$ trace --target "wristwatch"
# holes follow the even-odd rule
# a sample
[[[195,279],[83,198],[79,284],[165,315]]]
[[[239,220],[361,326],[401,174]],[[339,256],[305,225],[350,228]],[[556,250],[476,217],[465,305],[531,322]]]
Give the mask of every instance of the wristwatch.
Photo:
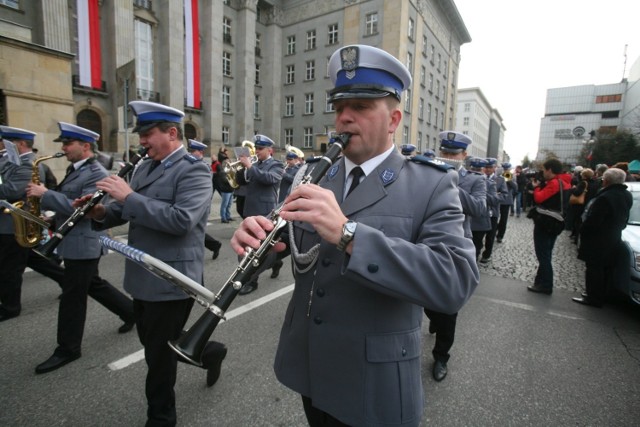
[[[341,238],[336,248],[340,251],[344,251],[346,248],[349,242],[351,242],[354,236],[357,226],[357,222],[349,220],[343,225]]]

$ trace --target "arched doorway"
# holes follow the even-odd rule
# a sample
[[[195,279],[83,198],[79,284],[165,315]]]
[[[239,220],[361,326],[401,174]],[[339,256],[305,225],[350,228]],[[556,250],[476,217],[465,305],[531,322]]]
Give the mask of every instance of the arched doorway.
[[[102,121],[99,115],[95,111],[87,109],[84,109],[78,113],[76,120],[77,120],[77,125],[90,130],[99,134],[100,136],[98,143],[98,150],[103,151],[102,125]]]
[[[197,135],[196,128],[191,124],[187,123],[184,127],[184,132],[186,140],[191,139],[196,139]]]

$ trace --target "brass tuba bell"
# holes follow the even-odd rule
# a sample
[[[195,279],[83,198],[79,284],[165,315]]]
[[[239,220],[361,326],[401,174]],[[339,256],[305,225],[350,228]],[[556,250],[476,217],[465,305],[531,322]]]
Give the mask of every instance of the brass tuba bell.
[[[232,188],[238,188],[239,185],[236,179],[236,173],[244,170],[244,167],[240,161],[236,160],[235,162],[227,162],[223,167],[223,171],[227,177],[227,179]],[[251,163],[255,163],[258,161],[257,157],[255,153],[255,144],[251,141],[246,140],[242,142],[242,147],[246,147],[249,149],[249,153],[251,161]]]

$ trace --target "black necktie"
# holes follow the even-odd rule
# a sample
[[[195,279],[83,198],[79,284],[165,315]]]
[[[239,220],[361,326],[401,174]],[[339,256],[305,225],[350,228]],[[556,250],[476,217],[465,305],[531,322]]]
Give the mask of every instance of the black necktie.
[[[350,186],[347,192],[347,196],[359,185],[360,181],[360,179],[364,174],[363,170],[358,166],[354,168],[353,168],[350,174],[352,177],[352,181]]]
[[[64,178],[68,177],[75,169],[74,165],[72,164],[70,164],[66,170],[66,173]]]
[[[159,160],[154,160],[151,164],[149,169],[148,174],[152,174],[151,173],[157,166],[161,164],[161,161]]]

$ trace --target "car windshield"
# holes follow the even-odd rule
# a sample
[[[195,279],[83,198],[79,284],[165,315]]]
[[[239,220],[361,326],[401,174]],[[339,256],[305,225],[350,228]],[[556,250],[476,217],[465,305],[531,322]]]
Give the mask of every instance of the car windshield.
[[[628,224],[633,225],[640,225],[640,191],[638,191],[640,187],[635,186],[631,191],[633,198],[633,204],[630,213],[629,217]]]

